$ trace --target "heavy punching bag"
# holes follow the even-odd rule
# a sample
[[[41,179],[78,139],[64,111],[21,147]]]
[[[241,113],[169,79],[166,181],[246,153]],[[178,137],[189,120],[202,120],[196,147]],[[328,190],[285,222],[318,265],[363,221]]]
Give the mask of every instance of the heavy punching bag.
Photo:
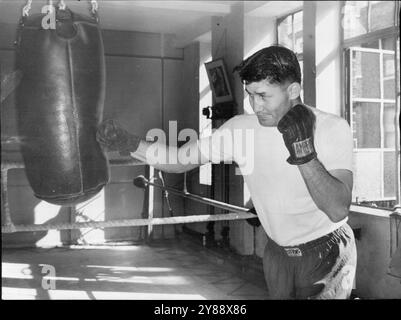
[[[62,10],[56,7],[56,20],[55,28],[44,29],[41,22],[46,14],[34,14],[21,17],[16,44],[17,60],[17,69],[22,71],[23,76],[17,92],[17,109],[18,129],[21,140],[21,150],[28,180],[37,198],[59,205],[73,205],[84,201],[94,196],[107,184],[109,178],[108,161],[96,139],[96,130],[102,119],[105,88],[105,70],[104,53],[101,33],[95,16],[77,15],[66,7]]]

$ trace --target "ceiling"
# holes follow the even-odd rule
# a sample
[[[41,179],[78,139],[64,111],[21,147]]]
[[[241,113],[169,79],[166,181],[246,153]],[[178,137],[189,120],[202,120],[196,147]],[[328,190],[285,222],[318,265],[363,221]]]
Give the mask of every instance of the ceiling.
[[[171,34],[175,34],[177,46],[182,46],[196,39],[206,41],[210,38],[206,35],[210,32],[211,16],[224,16],[230,13],[234,5],[244,4],[245,12],[249,17],[263,17],[270,18],[284,15],[302,6],[303,1],[198,1],[194,0],[176,1],[136,1],[98,0],[100,21],[101,27],[105,29],[134,31]],[[18,21],[22,8],[27,0],[0,0],[0,23],[14,24]],[[65,0],[66,4],[75,12],[88,13],[89,1],[81,0]],[[33,0],[31,12],[35,13],[40,12],[43,5],[47,4],[48,0]],[[54,4],[59,1],[53,0]]]

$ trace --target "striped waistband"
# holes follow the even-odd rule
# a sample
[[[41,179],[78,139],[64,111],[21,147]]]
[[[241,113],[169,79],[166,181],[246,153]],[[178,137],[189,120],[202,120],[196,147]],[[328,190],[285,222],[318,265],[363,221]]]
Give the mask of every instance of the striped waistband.
[[[332,232],[328,234],[308,242],[293,246],[281,246],[268,237],[269,244],[272,246],[285,251],[289,257],[298,257],[302,256],[308,251],[318,246],[326,243],[334,239],[339,239],[343,235],[347,228],[351,228],[346,224],[344,224]]]

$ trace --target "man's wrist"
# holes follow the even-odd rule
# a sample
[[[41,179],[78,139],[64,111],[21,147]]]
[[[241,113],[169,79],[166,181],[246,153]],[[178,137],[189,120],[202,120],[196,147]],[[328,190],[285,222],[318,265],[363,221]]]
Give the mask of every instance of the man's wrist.
[[[288,163],[292,165],[301,165],[306,164],[313,160],[317,158],[317,155],[315,151],[314,151],[308,155],[298,158],[295,156],[291,155],[287,160]]]
[[[313,166],[320,162],[317,157],[315,157],[310,160],[306,162],[297,164],[299,167],[304,168]]]
[[[134,135],[130,135],[129,142],[129,151],[131,152],[135,152],[138,148],[141,140],[138,136]]]

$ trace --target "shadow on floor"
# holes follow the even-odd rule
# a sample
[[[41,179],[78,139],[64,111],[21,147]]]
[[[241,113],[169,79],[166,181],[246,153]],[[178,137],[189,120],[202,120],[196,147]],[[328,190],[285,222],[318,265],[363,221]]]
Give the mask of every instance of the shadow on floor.
[[[174,240],[166,240],[137,245],[91,246],[76,246],[47,249],[34,248],[14,249],[3,249],[2,262],[2,299],[64,299],[71,300],[76,299],[167,300],[266,300],[268,296],[262,275],[242,271],[238,265],[229,260],[233,258],[220,253],[215,253],[185,238],[181,238]]]

